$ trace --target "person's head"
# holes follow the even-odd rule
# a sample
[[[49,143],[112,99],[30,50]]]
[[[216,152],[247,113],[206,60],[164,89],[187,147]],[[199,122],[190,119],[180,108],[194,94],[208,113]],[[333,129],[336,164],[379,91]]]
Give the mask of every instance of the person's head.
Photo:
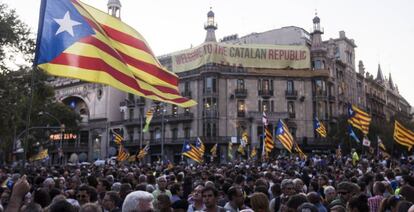
[[[145,191],[135,191],[130,193],[126,196],[126,197],[122,206],[122,211],[125,212],[138,212],[136,211],[144,212],[148,212],[153,211],[153,203],[152,205],[153,200],[153,196],[152,194]]]
[[[360,195],[355,195],[351,197],[347,205],[347,210],[353,212],[363,212],[371,210],[369,208],[367,196],[364,194],[358,194]]]
[[[2,206],[6,208],[8,204],[10,199],[11,193],[9,190],[4,190],[6,191],[3,191],[0,197],[0,201],[2,205]]]
[[[98,183],[96,189],[98,193],[100,193],[111,190],[111,185],[107,179],[100,179],[99,181],[98,179]]]
[[[80,187],[76,196],[78,201],[80,205],[86,204],[86,203],[90,202],[90,187],[88,185],[84,185]]]
[[[300,205],[302,205],[304,203],[308,202],[308,201],[305,195],[301,194],[298,194],[291,196],[287,202],[286,203],[286,204],[288,211],[296,211]]]
[[[321,199],[320,195],[316,192],[311,192],[307,194],[307,198],[309,202],[313,204],[317,204],[320,203]]]
[[[34,191],[33,198],[33,202],[40,204],[42,208],[46,207],[50,204],[51,200],[50,196],[47,190],[43,188],[39,188]]]
[[[400,196],[401,196],[407,200],[411,202],[414,202],[414,187],[407,185],[403,186],[402,186],[400,190]]]
[[[375,182],[373,187],[373,191],[375,195],[383,195],[385,193],[386,189],[385,185],[382,182],[378,181],[376,182]]]
[[[250,197],[250,205],[252,209],[256,212],[269,212],[269,202],[268,197],[264,194],[260,192],[255,192],[257,193],[253,193]],[[293,184],[292,185],[293,187]]]
[[[215,208],[217,205],[217,200],[218,192],[215,188],[211,187],[206,187],[202,190],[202,194],[203,202],[205,205],[207,209]]]
[[[124,199],[132,190],[132,188],[131,184],[127,183],[122,183],[120,187],[120,189],[119,193],[121,198]]]
[[[171,206],[171,202],[169,196],[165,194],[161,194],[157,196],[157,206],[156,206],[159,211],[164,211],[168,210]]]
[[[336,191],[334,187],[332,186],[326,186],[324,189],[325,199],[328,203],[332,202],[336,197]]]
[[[290,179],[284,179],[283,181],[282,179],[281,185],[282,193],[287,196],[290,196],[295,194],[295,188],[292,180]]]
[[[341,205],[337,205],[333,206],[331,209],[330,207],[330,212],[346,212],[346,208]]]
[[[297,212],[317,212],[319,211],[317,207],[314,205],[310,203],[305,203],[301,204],[297,209]]]
[[[293,182],[296,193],[299,193],[304,192],[304,184],[302,180],[298,178],[297,178],[293,180]]]
[[[348,182],[342,182],[338,184],[337,189],[337,193],[339,197],[344,203],[348,202],[351,197],[352,197],[353,193],[353,188],[352,190],[353,184],[354,183]]]
[[[244,202],[244,196],[242,188],[238,186],[233,186],[228,189],[227,193],[229,201],[233,203],[233,205],[238,206],[236,207],[241,208],[243,206]]]
[[[184,196],[183,195],[183,189],[181,185],[182,184],[176,183],[175,183],[171,185],[170,190],[172,195],[176,195],[180,197]]]
[[[409,208],[414,204],[410,202],[405,200],[403,200],[399,202],[398,203],[396,207],[396,212],[405,212],[409,210]]]
[[[158,177],[157,180],[158,189],[162,191],[164,191],[166,189],[167,185],[167,180],[165,176],[160,176],[162,177]]]
[[[329,181],[329,179],[326,175],[322,175],[318,177],[318,181],[319,187],[324,187],[322,186],[328,185]]]
[[[83,205],[82,204],[80,212],[102,212],[101,207],[100,209],[99,205],[92,203],[87,203]]]
[[[187,212],[188,208],[188,204],[189,205],[187,201],[183,199],[181,200],[179,200],[175,202],[171,205],[171,207],[174,211],[175,212]]]
[[[118,207],[121,201],[122,201],[118,193],[113,191],[109,191],[108,193],[107,191],[103,199],[102,204],[103,208],[109,211],[114,209],[114,208]]]
[[[49,212],[74,212],[76,211],[74,206],[66,200],[60,200],[51,204],[49,208]]]
[[[194,201],[203,201],[202,194],[202,192],[204,188],[204,186],[200,184],[201,185],[196,186],[193,192],[193,197]]]
[[[24,210],[22,206],[22,210],[20,211],[25,212],[43,212],[43,210],[41,206],[39,206],[41,205],[33,202],[32,203],[28,203],[30,204],[24,206]]]

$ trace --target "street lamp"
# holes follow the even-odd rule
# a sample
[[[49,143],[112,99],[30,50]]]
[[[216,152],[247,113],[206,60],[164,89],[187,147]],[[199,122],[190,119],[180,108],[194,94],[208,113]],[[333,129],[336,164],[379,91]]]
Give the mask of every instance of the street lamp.
[[[63,154],[62,144],[63,140],[63,133],[65,126],[66,125],[62,124],[60,120],[55,116],[47,112],[40,111],[38,114],[41,115],[46,115],[52,118],[57,121],[60,127],[60,150]],[[63,160],[61,160],[61,163],[63,163]],[[60,152],[58,153],[59,155],[60,153]],[[60,155],[58,156],[61,157]]]
[[[161,123],[161,164],[165,163],[164,162],[164,115],[166,111],[164,103],[161,103],[162,116]]]

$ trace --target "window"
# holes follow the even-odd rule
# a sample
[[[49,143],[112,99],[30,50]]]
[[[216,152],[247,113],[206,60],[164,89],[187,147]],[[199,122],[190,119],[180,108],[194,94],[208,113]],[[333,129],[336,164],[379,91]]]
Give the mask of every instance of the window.
[[[204,109],[207,110],[212,110],[216,109],[217,105],[217,99],[213,97],[208,97],[210,98],[204,98],[203,101]]]
[[[160,128],[156,128],[155,131],[155,139],[157,140],[161,139],[161,129]]]
[[[135,109],[131,108],[129,110],[129,120],[132,120],[134,117],[134,110]]]
[[[174,127],[176,128],[172,128],[171,131],[173,141],[177,139],[178,137],[178,128]]]
[[[129,142],[133,142],[134,140],[134,134],[133,129],[129,129],[131,130],[128,130]]]
[[[272,111],[271,109],[269,100],[259,100],[259,111],[262,112],[268,112]]]
[[[325,81],[321,80],[320,80],[319,79],[314,81],[314,91],[316,95],[326,95],[326,86]]]
[[[245,112],[245,104],[244,100],[238,100],[237,103],[237,111],[240,112]]]
[[[245,84],[244,79],[237,79],[237,88],[238,90],[242,90],[245,89]]]
[[[207,77],[206,79],[205,77],[204,84],[204,92],[207,93],[216,92],[216,79],[212,77]]]
[[[322,64],[320,60],[315,60],[314,63],[314,69],[318,70],[322,68]]]
[[[184,91],[186,92],[190,91],[190,81],[189,83],[188,81],[184,83]]]
[[[208,137],[215,137],[217,136],[216,129],[217,131],[216,123],[206,122],[207,123],[203,123],[203,136]]]
[[[190,113],[190,108],[184,108],[184,113],[186,114]]]
[[[291,101],[289,101],[287,106],[288,110],[289,116],[292,115],[296,114],[295,113],[295,103]]]
[[[261,91],[268,91],[273,90],[273,80],[263,79],[259,79],[258,82],[258,90]]]
[[[293,94],[294,90],[294,84],[293,80],[287,80],[287,91],[289,94]]]
[[[133,103],[134,101],[134,95],[130,93],[128,93],[128,101]]]
[[[190,132],[191,128],[189,127],[185,127],[184,130],[184,136],[186,139],[190,138]]]
[[[177,116],[178,114],[178,106],[177,105],[173,105],[172,108],[172,114],[173,116]]]

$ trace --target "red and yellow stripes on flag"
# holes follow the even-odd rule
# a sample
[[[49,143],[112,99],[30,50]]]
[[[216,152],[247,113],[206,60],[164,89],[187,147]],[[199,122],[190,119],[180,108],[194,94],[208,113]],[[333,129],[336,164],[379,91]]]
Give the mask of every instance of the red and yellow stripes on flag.
[[[199,156],[201,155],[195,150],[197,148],[191,144],[189,144],[191,148],[190,150],[182,153],[182,155],[183,155],[199,163],[202,163],[203,162],[203,158]]]
[[[395,120],[394,135],[394,137],[393,135],[395,141],[400,144],[407,147],[410,151],[414,144],[414,132],[408,129],[402,125],[402,124]]]
[[[112,129],[114,143],[119,144],[117,145],[121,145],[124,139],[121,135],[117,133],[113,130]]]
[[[272,134],[270,130],[269,131],[268,127],[265,127],[265,138],[264,143],[266,155],[271,152],[274,147],[274,143]]]
[[[367,135],[369,131],[369,126],[371,121],[371,117],[369,114],[353,105],[351,107],[355,114],[352,116],[348,118],[348,123],[349,123],[353,126],[359,129],[363,132],[364,135]]]
[[[257,153],[257,152],[256,148],[253,148],[250,155],[250,158],[253,159],[256,157]]]
[[[295,143],[295,151],[300,155],[298,156],[302,159],[306,159],[307,157],[307,156],[302,150],[296,142]]]
[[[189,107],[194,106],[196,102],[183,97],[179,94],[178,87],[178,77],[161,66],[159,62],[154,55],[143,37],[136,31],[118,19],[79,1],[71,0],[75,7],[95,31],[95,35],[85,37],[76,42],[51,62],[39,65],[39,67],[53,75],[80,79],[92,82],[107,84],[123,91],[155,100],[178,105],[182,107]]]
[[[286,124],[281,120],[280,121],[282,125],[283,133],[278,135],[277,134],[277,139],[281,142],[285,149],[289,151],[291,154],[294,143],[294,141],[293,137],[290,132]]]
[[[151,108],[147,111],[146,115],[146,119],[145,122],[146,122],[145,126],[143,130],[143,132],[147,132],[149,129],[149,125],[153,117],[153,114],[154,112],[152,108]]]
[[[248,145],[248,134],[245,130],[242,134],[242,139],[245,145]]]
[[[136,156],[137,159],[140,160],[144,158],[145,158],[145,157],[148,153],[150,146],[149,148],[149,144],[147,144],[144,148],[140,150]]]
[[[46,159],[48,156],[49,158],[48,149],[45,149],[43,150],[29,158],[29,161],[34,161]]]
[[[217,146],[218,144],[217,143],[211,148],[210,152],[212,157],[217,157]]]
[[[126,151],[122,145],[120,145],[118,152],[117,160],[120,161],[124,161],[128,159],[130,155],[127,151],[126,153]]]

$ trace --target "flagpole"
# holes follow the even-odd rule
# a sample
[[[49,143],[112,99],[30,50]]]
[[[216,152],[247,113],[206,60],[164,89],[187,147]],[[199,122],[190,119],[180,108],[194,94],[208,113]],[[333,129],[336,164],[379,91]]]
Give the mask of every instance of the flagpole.
[[[24,173],[25,171],[25,167],[27,159],[28,143],[28,139],[29,129],[31,122],[31,116],[33,100],[34,84],[34,72],[36,71],[36,67],[33,67],[33,69],[31,72],[31,81],[30,92],[29,105],[27,113],[26,122],[26,130],[24,142],[23,160],[23,164],[21,168],[21,172]]]

